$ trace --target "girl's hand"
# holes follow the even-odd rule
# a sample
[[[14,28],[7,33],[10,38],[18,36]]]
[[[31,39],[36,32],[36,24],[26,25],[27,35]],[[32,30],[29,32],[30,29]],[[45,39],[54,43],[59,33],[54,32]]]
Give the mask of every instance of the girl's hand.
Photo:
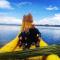
[[[22,40],[22,37],[18,38],[21,40]]]

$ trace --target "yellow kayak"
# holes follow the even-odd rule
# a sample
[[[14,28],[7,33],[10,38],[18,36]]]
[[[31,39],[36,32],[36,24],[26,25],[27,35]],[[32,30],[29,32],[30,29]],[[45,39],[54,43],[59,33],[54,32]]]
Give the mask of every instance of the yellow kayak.
[[[21,48],[18,46],[17,47],[18,39],[18,35],[17,37],[5,45],[0,49],[0,53],[1,51],[2,53],[6,52],[19,51],[23,49]],[[49,55],[46,60],[52,60],[50,59],[56,60],[60,60],[60,59],[57,55],[53,54],[51,55]],[[48,46],[48,45],[42,38],[40,42],[40,47],[43,47]],[[30,57],[29,60],[35,60],[33,59],[37,60],[38,59],[42,60],[43,56],[38,56],[36,57]],[[31,46],[31,49],[34,49],[35,47],[36,46]],[[53,58],[52,59],[52,57],[53,57]]]
[[[2,53],[6,52],[19,51],[23,49],[21,48],[18,46],[17,47],[18,39],[18,35],[17,37],[5,45],[0,49],[0,52],[4,52]],[[41,39],[40,43],[40,47],[48,46],[48,44]],[[35,47],[36,46],[31,46],[31,49],[34,49]],[[36,57],[32,57],[32,59],[39,59]],[[39,58],[42,58],[40,55]],[[30,58],[29,57],[29,59],[30,59]]]
[[[19,46],[17,46],[18,40],[18,35],[17,37],[5,45],[0,49],[0,52],[8,52],[21,50],[23,49],[19,48]],[[40,47],[48,46],[48,44],[41,39],[40,43]],[[35,48],[36,47],[32,46],[31,49]]]
[[[1,48],[0,47],[0,52],[4,53],[5,52],[19,51],[23,49],[21,48],[18,46],[17,47],[18,39],[18,35],[17,37],[5,45]],[[46,59],[46,60],[50,60],[54,59],[55,60],[59,60],[60,59],[57,55],[53,54],[51,55],[49,55]],[[43,47],[48,46],[48,45],[42,38],[40,42],[40,47]],[[32,57],[28,59],[31,60],[40,60],[38,59],[43,60],[41,59],[45,56],[38,56],[36,57]],[[31,46],[31,49],[34,49],[35,47],[36,46]]]

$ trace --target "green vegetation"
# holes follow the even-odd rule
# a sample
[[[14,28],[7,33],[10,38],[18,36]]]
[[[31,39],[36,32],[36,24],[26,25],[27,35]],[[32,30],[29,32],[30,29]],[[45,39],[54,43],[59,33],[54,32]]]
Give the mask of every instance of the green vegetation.
[[[17,59],[21,59],[19,60],[29,57],[40,56],[44,56],[52,54],[56,54],[60,56],[60,45],[54,45],[46,47],[45,47],[33,49],[21,51],[8,52],[4,53],[0,53],[0,59],[7,59],[5,60],[10,59],[8,60],[12,59],[11,60]]]

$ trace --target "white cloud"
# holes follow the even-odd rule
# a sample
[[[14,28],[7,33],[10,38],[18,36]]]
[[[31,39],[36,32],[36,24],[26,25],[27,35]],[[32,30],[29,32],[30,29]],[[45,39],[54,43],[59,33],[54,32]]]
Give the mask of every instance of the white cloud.
[[[6,8],[11,9],[12,7],[10,3],[11,2],[9,2],[6,0],[0,0],[0,8]]]
[[[50,6],[45,9],[49,10],[58,10],[60,9],[56,6]]]
[[[54,16],[48,17],[41,20],[40,21],[41,24],[45,24],[54,25],[60,25],[60,14],[55,14]]]
[[[31,4],[31,2],[22,2],[20,3],[18,4],[20,5]]]
[[[42,19],[38,21],[35,20],[34,24],[35,22],[35,24],[39,24],[46,25],[44,24],[55,25],[60,25],[60,14],[55,14],[55,15],[48,17]]]
[[[21,2],[16,6],[19,7],[27,5],[32,5],[32,3],[30,2]]]
[[[21,24],[22,22],[22,20],[20,19],[18,19],[14,17],[2,16],[0,16],[0,23],[9,24]]]
[[[46,17],[42,19],[37,21],[38,20],[34,20],[34,24],[39,24],[46,25],[44,24],[55,25],[60,25],[60,12],[59,14],[55,14],[52,16]],[[0,23],[11,24],[22,24],[22,19],[18,19],[14,17],[4,16],[3,14],[1,15],[0,16]]]

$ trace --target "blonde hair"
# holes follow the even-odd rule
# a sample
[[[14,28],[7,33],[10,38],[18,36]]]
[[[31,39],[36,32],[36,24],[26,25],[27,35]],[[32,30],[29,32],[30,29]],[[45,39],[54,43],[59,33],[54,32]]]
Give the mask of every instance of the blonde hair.
[[[32,26],[33,18],[32,20],[32,15],[30,14],[26,15],[23,16],[22,26],[22,30],[20,31],[24,31],[26,28],[30,28]]]

